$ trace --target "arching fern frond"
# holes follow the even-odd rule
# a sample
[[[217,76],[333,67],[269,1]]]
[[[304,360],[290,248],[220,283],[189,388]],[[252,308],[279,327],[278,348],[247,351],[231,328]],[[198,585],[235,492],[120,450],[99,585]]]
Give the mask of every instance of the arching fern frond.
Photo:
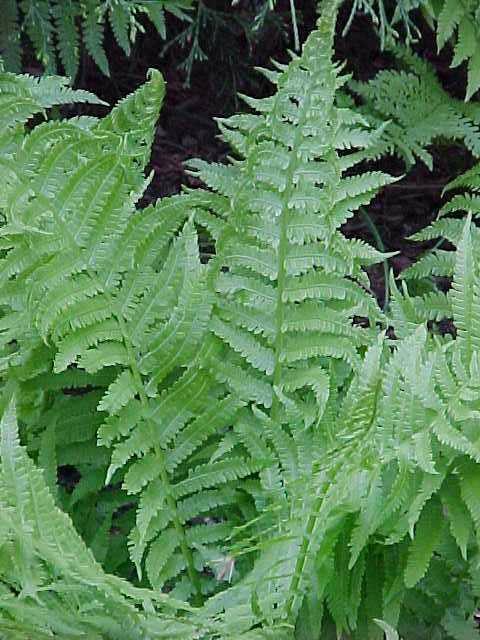
[[[41,424],[29,437],[32,454],[41,451],[41,427],[47,422],[57,423],[55,452],[61,465],[74,465],[80,473],[94,473],[115,486],[114,491],[92,502],[87,480],[79,485],[74,500],[62,499],[69,509],[79,500],[84,502],[78,507],[80,528],[99,558],[108,563],[126,562],[122,550],[113,561],[109,533],[115,513],[126,505],[138,506],[137,525],[131,532],[130,553],[140,575],[143,571],[143,556],[148,549],[146,576],[156,588],[179,581],[181,597],[198,599],[218,586],[198,570],[202,549],[226,537],[229,525],[197,527],[182,515],[183,502],[197,496],[200,509],[202,490],[230,491],[232,483],[257,471],[259,464],[237,450],[231,459],[208,467],[209,455],[202,452],[205,444],[228,427],[245,402],[219,386],[201,354],[215,352],[215,345],[204,341],[212,305],[206,266],[201,264],[196,233],[191,219],[195,198],[187,195],[169,198],[136,213],[134,206],[145,185],[144,175],[165,86],[159,74],[152,71],[149,82],[116,106],[108,117],[81,127],[69,122],[42,124],[26,135],[13,158],[20,171],[7,175],[4,203],[6,222],[2,233],[8,244],[1,266],[5,306],[11,310],[4,319],[4,348],[9,351],[12,339],[17,342],[9,364],[22,370],[22,360],[29,351],[43,352],[46,358],[36,370],[33,362],[24,370],[21,386],[31,385],[39,375],[56,374],[68,384],[69,371],[83,371],[85,389],[80,400],[57,402],[44,414],[45,399],[38,398]],[[72,436],[72,448],[65,443],[66,411],[85,411],[88,427]],[[169,564],[164,567],[156,555],[166,539],[175,544]],[[97,532],[94,525],[98,520],[91,509],[104,512]],[[162,494],[168,509],[160,515]],[[91,517],[86,526],[81,524],[82,515]],[[212,411],[212,403],[218,403],[220,410]]]

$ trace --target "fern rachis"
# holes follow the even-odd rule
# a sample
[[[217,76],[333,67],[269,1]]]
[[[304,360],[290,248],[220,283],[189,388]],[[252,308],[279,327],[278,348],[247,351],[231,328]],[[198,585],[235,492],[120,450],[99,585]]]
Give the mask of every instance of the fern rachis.
[[[330,632],[370,640],[396,627],[407,637],[409,617],[429,633],[448,634],[465,624],[473,600],[479,514],[478,495],[478,257],[476,228],[468,221],[441,227],[459,246],[449,259],[453,284],[449,294],[417,300],[395,286],[388,338],[382,330],[387,320],[370,294],[364,267],[385,257],[364,243],[344,238],[339,227],[392,179],[379,172],[361,172],[357,165],[374,150],[384,129],[372,129],[357,111],[340,106],[335,96],[346,80],[332,61],[337,2],[324,2],[317,30],[308,38],[301,56],[266,73],[276,87],[272,97],[248,101],[254,112],[220,121],[221,132],[234,149],[235,159],[222,166],[195,161],[191,167],[207,186],[137,211],[135,205],[145,186],[144,174],[164,86],[158,73],[102,120],[83,118],[24,127],[30,116],[67,95],[60,80],[40,82],[4,74],[0,79],[12,92],[5,96],[1,205],[5,220],[0,240],[1,368],[8,404],[1,425],[0,514],[0,624],[8,633],[28,635],[36,611],[40,633],[61,633],[66,624],[93,637],[172,638],[313,638]],[[451,311],[459,332],[454,340],[431,336],[422,320]],[[448,582],[449,615],[421,613],[420,606]],[[207,228],[215,242],[215,255],[207,265],[200,262],[196,226]],[[72,492],[54,483],[59,463],[73,464],[81,476]],[[73,514],[75,525],[104,566],[134,582],[135,586],[102,570],[58,506]],[[19,417],[22,448],[19,444],[13,404]],[[463,588],[447,577],[453,570]],[[93,527],[81,522],[88,513]],[[96,614],[85,620],[89,605]]]

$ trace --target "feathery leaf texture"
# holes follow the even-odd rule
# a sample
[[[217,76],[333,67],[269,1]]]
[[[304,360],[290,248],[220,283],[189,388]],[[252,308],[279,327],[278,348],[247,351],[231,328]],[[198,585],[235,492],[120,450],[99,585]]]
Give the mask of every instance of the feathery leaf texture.
[[[188,19],[188,12],[192,5],[192,0],[159,0],[155,2],[148,0],[140,2],[133,0],[6,0],[4,8],[2,3],[2,23],[0,27],[0,54],[5,62],[7,70],[18,73],[22,70],[21,57],[21,35],[26,34],[32,45],[36,56],[49,74],[61,70],[74,81],[78,73],[84,48],[104,75],[109,75],[109,64],[104,45],[104,33],[108,23],[117,43],[128,56],[139,32],[144,30],[141,20],[145,15],[156,29],[161,38],[165,40],[165,12],[172,12],[177,18]]]
[[[363,11],[372,17],[380,36],[382,48],[393,45],[399,38],[399,33],[404,33],[407,43],[417,40],[422,35],[411,13],[415,10],[421,9],[426,21],[436,32],[437,46],[439,53],[449,42],[453,48],[452,69],[465,63],[467,70],[467,81],[466,102],[470,100],[480,87],[480,34],[478,26],[480,11],[478,0],[405,0],[399,0],[395,4],[395,9],[391,18],[384,4],[384,0],[354,0],[349,20],[343,34],[347,31],[357,11]],[[397,31],[397,25],[401,25],[402,29]]]
[[[41,474],[19,443],[14,404],[10,402],[3,415],[0,425],[0,525],[2,532],[2,557],[0,562],[2,579],[8,578],[24,598],[18,599],[10,590],[3,590],[0,599],[0,631],[8,637],[28,637],[28,634],[64,637],[75,635],[86,635],[93,638],[144,638],[163,616],[166,637],[192,637],[197,631],[191,622],[176,620],[175,613],[182,608],[181,603],[155,592],[136,588],[124,580],[104,572],[78,534],[68,516],[56,506]],[[82,614],[86,606],[89,615]],[[156,608],[159,616],[152,616]]]
[[[480,154],[480,112],[477,103],[467,104],[450,96],[443,88],[431,65],[404,47],[396,46],[392,50],[401,69],[380,71],[371,81],[365,83],[351,82],[350,87],[363,101],[360,112],[376,126],[387,122],[373,154],[377,156],[387,153],[395,154],[403,159],[407,167],[413,165],[417,156],[431,171],[434,159],[428,149],[432,142],[462,141],[476,159]]]
[[[0,117],[4,118],[1,141],[0,370],[3,386],[0,447],[0,632],[13,637],[83,634],[93,638],[201,638],[206,640],[320,637],[330,629],[356,640],[404,634],[406,614],[422,622],[427,608],[437,637],[463,627],[475,588],[480,520],[479,485],[480,356],[478,231],[473,222],[446,216],[422,232],[422,237],[446,236],[456,250],[439,249],[407,273],[401,287],[392,282],[392,312],[387,319],[369,292],[365,268],[385,257],[368,245],[342,236],[341,225],[393,178],[356,166],[371,157],[384,131],[336,99],[346,79],[332,59],[338,0],[325,0],[316,30],[308,37],[301,55],[267,73],[276,92],[262,100],[245,97],[253,113],[220,121],[221,132],[236,154],[225,166],[194,160],[190,166],[206,187],[164,199],[141,210],[135,207],[146,185],[145,172],[165,87],[158,71],[102,119],[76,118],[25,126],[34,114],[69,99],[94,99],[69,89],[59,78],[40,80],[0,73]],[[451,186],[468,188],[472,195],[454,196],[444,213],[466,210],[476,215],[477,168]],[[411,295],[410,281],[445,274],[453,278],[450,291]],[[200,259],[197,226],[210,230],[216,253],[206,265]],[[110,23],[123,48],[128,51],[128,25],[120,2]],[[57,468],[69,465],[79,475],[72,488],[56,484]],[[449,614],[430,606],[440,583],[448,591]],[[456,338],[441,336],[426,326],[451,317]],[[61,50],[63,64],[75,67],[75,39]],[[64,13],[61,29],[69,31],[71,15]],[[98,46],[98,29],[89,46]]]

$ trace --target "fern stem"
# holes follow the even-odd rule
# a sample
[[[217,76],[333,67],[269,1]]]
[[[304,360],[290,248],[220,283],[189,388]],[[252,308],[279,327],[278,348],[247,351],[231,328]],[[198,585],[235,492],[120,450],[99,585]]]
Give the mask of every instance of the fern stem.
[[[378,250],[384,253],[385,251],[385,246],[378,230],[376,226],[365,208],[360,208],[360,213],[375,241]],[[384,281],[384,303],[383,307],[384,311],[388,310],[390,299],[389,272],[389,268],[388,259],[383,259]]]
[[[275,389],[281,383],[282,373],[282,366],[280,356],[283,346],[283,333],[282,329],[284,320],[284,312],[283,293],[285,286],[286,272],[285,265],[287,238],[287,212],[284,208],[281,215],[280,228],[280,239],[278,251],[278,265],[277,288],[276,313],[276,331],[274,347],[274,354],[275,362],[273,376],[273,383]],[[277,395],[274,393],[272,405],[272,420],[275,422],[278,417],[278,412],[280,407]]]
[[[286,184],[288,185],[283,198],[284,204],[282,210],[280,221],[280,234],[278,252],[277,294],[276,303],[276,324],[274,347],[274,366],[273,379],[274,393],[272,405],[271,416],[274,423],[276,422],[279,416],[280,403],[278,397],[275,392],[275,388],[281,384],[282,378],[282,368],[281,355],[283,348],[283,342],[284,304],[283,297],[287,272],[285,266],[288,242],[287,234],[288,220],[288,209],[287,204],[293,190],[293,176],[298,164],[297,154],[292,153],[292,159],[288,165]],[[302,137],[302,125],[310,104],[310,95],[306,94],[297,126],[294,140],[293,149],[297,149]]]
[[[285,305],[283,298],[287,273],[285,265],[288,243],[287,231],[288,227],[288,202],[294,190],[294,175],[300,161],[297,151],[303,140],[303,126],[307,120],[307,116],[311,103],[311,93],[307,92],[299,107],[298,119],[295,125],[294,139],[291,148],[291,158],[286,171],[286,189],[282,195],[283,205],[280,220],[280,233],[278,253],[277,294],[275,311],[276,317],[276,325],[274,345],[274,365],[273,380],[274,392],[271,413],[272,422],[276,423],[279,417],[280,402],[274,389],[282,383],[282,366],[281,355],[283,348],[283,329]],[[330,0],[326,5],[326,10],[319,19],[319,24],[324,20],[331,20],[333,25],[335,24],[338,5],[338,0]],[[330,31],[330,47],[333,47],[333,41],[334,25]],[[276,106],[272,106],[272,113],[276,113]]]
[[[290,7],[293,33],[294,37],[294,47],[297,52],[300,48],[300,42],[299,37],[298,26],[296,18],[296,13],[295,2],[294,0],[290,0]]]

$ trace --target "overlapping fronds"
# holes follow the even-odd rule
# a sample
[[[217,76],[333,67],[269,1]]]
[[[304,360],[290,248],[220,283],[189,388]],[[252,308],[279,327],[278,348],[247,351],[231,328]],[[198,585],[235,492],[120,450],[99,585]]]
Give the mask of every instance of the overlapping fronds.
[[[96,429],[102,421],[96,409],[102,394],[97,392],[75,396],[58,396],[58,390],[77,388],[105,388],[116,379],[112,369],[82,376],[70,371],[53,379],[52,362],[56,354],[48,339],[55,323],[63,322],[63,328],[52,342],[60,343],[65,331],[83,328],[83,334],[94,333],[97,324],[103,327],[111,320],[112,310],[107,299],[94,294],[107,294],[107,290],[94,284],[93,253],[103,253],[103,258],[108,261],[108,243],[125,230],[132,208],[132,197],[138,196],[143,184],[142,170],[146,160],[144,146],[149,144],[156,118],[163,89],[161,78],[155,77],[147,88],[128,100],[100,125],[91,120],[86,127],[79,121],[46,124],[38,127],[28,136],[19,136],[20,142],[1,166],[7,187],[2,202],[7,223],[3,230],[4,249],[10,250],[4,256],[2,304],[9,309],[2,320],[3,369],[14,366],[22,383],[22,417],[33,419],[41,416],[35,432],[28,434],[31,450],[36,451],[53,466],[76,465],[79,472],[88,475],[103,468],[103,481],[109,459],[105,449],[96,447]],[[42,96],[26,115],[55,102],[49,98],[48,82],[17,78],[26,95],[30,86]],[[31,332],[37,321],[47,308],[51,314],[40,332]],[[55,433],[51,446],[42,438],[42,427],[46,423]],[[4,73],[5,85],[15,87],[15,77]],[[7,108],[11,99],[6,91],[1,94]],[[93,535],[97,534],[95,518],[89,520]],[[118,279],[126,268],[118,261]],[[95,240],[89,252],[84,250],[89,239]],[[144,234],[137,232],[137,242],[144,242]],[[102,215],[106,215],[104,228],[98,222]],[[30,214],[25,206],[25,198],[31,202]],[[173,231],[181,216],[171,221]],[[90,274],[87,263],[90,259],[93,268]],[[72,307],[83,313],[76,317]],[[111,511],[120,505],[111,502]],[[66,184],[66,174],[70,174],[70,183]],[[49,393],[48,377],[53,382]],[[134,107],[138,111],[134,125]],[[27,279],[31,287],[22,285]],[[47,270],[52,261],[53,271]],[[13,339],[18,347],[12,349]],[[121,256],[130,259],[125,251]],[[48,303],[41,308],[41,300]],[[55,264],[60,267],[55,275]],[[43,388],[39,392],[39,379]],[[169,223],[163,222],[166,231]]]
[[[335,88],[343,82],[330,61],[336,3],[330,3],[316,33],[307,41],[301,58],[295,59],[275,77],[278,93],[261,103],[252,102],[261,115],[247,117],[249,129],[245,132],[242,118],[221,122],[222,133],[247,159],[225,166],[192,163],[200,176],[213,190],[189,196],[196,209],[195,220],[212,231],[216,239],[216,255],[199,292],[199,308],[192,307],[194,292],[188,288],[182,318],[192,309],[206,332],[202,345],[184,353],[194,362],[158,400],[149,400],[148,420],[133,432],[122,430],[123,414],[131,416],[129,405],[119,406],[115,397],[130,397],[133,408],[141,410],[128,372],[110,389],[100,407],[120,417],[100,432],[101,443],[109,444],[116,438],[109,476],[130,463],[123,485],[131,493],[141,493],[136,525],[130,538],[131,552],[139,571],[144,553],[146,572],[153,585],[176,584],[176,592],[188,597],[195,589],[198,594],[218,590],[220,580],[198,574],[197,566],[212,570],[228,556],[225,542],[232,534],[232,523],[242,524],[242,515],[226,507],[236,500],[231,486],[242,487],[241,478],[249,478],[256,472],[266,473],[275,458],[277,431],[284,424],[312,427],[322,415],[330,390],[328,362],[331,357],[351,370],[359,366],[361,348],[371,340],[371,332],[354,325],[353,316],[364,315],[373,323],[381,318],[381,312],[362,286],[369,283],[362,269],[382,256],[363,243],[346,240],[337,230],[360,204],[369,202],[388,177],[380,173],[365,174],[362,179],[342,175],[362,158],[363,151],[378,135],[356,120],[353,113],[334,107]],[[146,394],[153,394],[171,370],[184,364],[177,341],[166,353],[170,332],[180,333],[175,312],[170,323],[140,360],[139,372],[148,378]],[[273,425],[269,443],[259,441],[255,431],[263,428],[260,406]],[[188,276],[204,271],[191,257]],[[154,363],[168,352],[169,370]],[[204,519],[213,508],[217,521],[206,524]],[[244,490],[254,498],[256,481]],[[190,523],[199,517],[204,524],[192,527]],[[338,150],[355,149],[341,158]],[[324,132],[327,138],[320,146],[317,141]],[[196,467],[187,462],[193,456]]]
[[[185,619],[177,619],[177,614],[188,609],[167,596],[144,589],[137,589],[127,582],[112,575],[105,574],[74,528],[67,515],[57,507],[46,486],[42,472],[36,468],[23,447],[19,445],[14,407],[12,402],[5,411],[0,426],[0,527],[2,534],[0,550],[0,573],[2,580],[0,595],[0,633],[4,638],[53,637],[65,638],[84,635],[92,639],[147,638],[154,633],[157,638],[191,638],[201,633],[201,629]]]
[[[361,163],[385,142],[385,125],[374,127],[357,111],[338,105],[337,92],[347,81],[332,58],[338,0],[325,0],[317,28],[308,38],[301,54],[265,73],[276,89],[269,99],[245,98],[253,112],[219,121],[222,134],[235,155],[225,166],[196,160],[190,166],[207,187],[162,200],[142,210],[135,207],[146,185],[145,172],[165,87],[158,72],[103,119],[84,118],[43,123],[27,130],[23,124],[36,113],[64,97],[61,81],[36,96],[34,80],[22,77],[30,102],[18,118],[10,94],[2,92],[11,137],[1,163],[0,364],[5,396],[14,396],[19,428],[10,402],[0,427],[0,631],[10,637],[83,634],[93,638],[311,639],[338,635],[358,640],[381,640],[384,633],[414,638],[413,622],[425,637],[468,637],[478,584],[479,503],[480,281],[477,229],[469,219],[441,218],[422,237],[443,236],[455,245],[455,251],[437,250],[406,274],[413,277],[451,276],[449,293],[430,292],[421,299],[393,283],[392,314],[386,319],[372,296],[365,268],[386,257],[365,243],[343,237],[341,226],[393,179],[381,172],[361,172]],[[451,186],[468,186],[473,194],[454,198],[444,211],[466,210],[476,214],[477,170]],[[212,236],[216,253],[206,265],[199,257],[198,230]],[[425,321],[452,319],[452,338],[431,334]],[[424,137],[412,151],[424,159]],[[3,73],[7,85],[17,78]]]
[[[351,82],[350,86],[363,101],[361,112],[374,123],[379,124],[387,122],[380,144],[374,152],[378,155],[387,153],[395,154],[403,159],[407,166],[413,165],[417,156],[432,170],[433,159],[428,147],[434,142],[438,144],[460,141],[469,149],[474,157],[478,158],[480,154],[480,111],[475,103],[467,104],[450,96],[443,88],[430,64],[404,48],[398,47],[392,49],[403,69],[381,71],[368,83]]]
[[[401,34],[407,42],[418,39],[422,34],[412,14],[414,10],[421,9],[424,18],[436,32],[437,47],[440,52],[447,44],[451,44],[453,48],[452,68],[456,68],[463,64],[467,66],[467,82],[466,101],[470,100],[480,87],[480,33],[478,25],[480,13],[480,5],[478,0],[439,0],[433,2],[429,0],[397,0],[393,12],[386,0],[355,0],[351,10],[350,18],[345,28],[344,36],[357,12],[361,11],[371,16],[379,32],[382,46],[391,45]],[[402,27],[397,31],[398,26]]]
[[[232,607],[253,588],[255,601],[267,624],[275,624],[276,614],[295,624],[298,637],[317,637],[332,619],[338,632],[353,638],[382,638],[373,620],[380,618],[397,628],[413,632],[418,624],[426,635],[441,634],[447,637],[473,633],[471,619],[476,571],[475,559],[479,523],[475,489],[480,481],[480,452],[477,435],[479,390],[477,377],[479,329],[465,311],[479,303],[476,282],[465,282],[461,265],[467,247],[458,250],[453,299],[459,339],[444,345],[434,343],[423,326],[387,349],[381,340],[367,351],[362,367],[344,395],[330,398],[317,432],[282,433],[279,468],[269,474],[270,503],[252,526],[252,537],[262,552],[251,575],[220,597]],[[453,572],[464,583],[465,593],[453,587],[440,594],[438,590]],[[435,598],[452,608],[434,607]],[[469,230],[467,226],[462,243],[469,243]],[[265,418],[265,428],[270,432],[274,427]],[[428,614],[422,607],[433,606]]]
[[[143,32],[142,16],[146,16],[162,39],[166,38],[165,12],[170,12],[182,19],[186,19],[188,10],[191,6],[191,0],[166,0],[138,2],[133,0],[6,0],[2,4],[2,23],[0,27],[0,54],[3,58],[9,71],[19,72],[22,68],[22,59],[21,38],[27,36],[31,43],[37,58],[43,65],[47,73],[55,73],[61,68],[65,74],[74,80],[80,67],[82,48],[86,50],[104,75],[109,75],[109,63],[105,49],[104,41],[105,31],[108,25],[119,47],[129,56],[138,32]]]
[[[364,157],[365,150],[377,141],[378,131],[369,129],[354,112],[334,106],[335,91],[344,81],[331,61],[334,8],[332,3],[325,9],[317,31],[308,38],[301,57],[276,71],[265,72],[277,88],[277,94],[262,100],[245,99],[259,115],[235,116],[220,123],[222,133],[242,158],[226,166],[196,161],[189,164],[212,191],[210,198],[206,192],[197,219],[217,238],[217,253],[211,273],[216,299],[211,325],[215,343],[224,345],[220,373],[228,368],[249,385],[242,391],[245,402],[261,402],[275,423],[298,422],[310,427],[323,411],[329,391],[326,363],[331,358],[341,360],[354,370],[360,364],[359,351],[371,338],[370,332],[353,323],[354,316],[365,316],[372,324],[381,319],[380,311],[363,287],[369,283],[362,268],[383,258],[376,250],[357,240],[347,240],[338,229],[360,205],[369,203],[381,187],[393,179],[379,172],[350,176],[345,173]]]
[[[0,137],[0,151],[2,155],[2,171],[16,145],[23,140],[24,125],[34,116],[38,114],[46,114],[49,108],[73,102],[83,102],[103,104],[97,97],[87,91],[70,89],[66,79],[54,76],[47,76],[36,78],[26,75],[18,75],[4,72],[2,67],[0,85],[2,109],[0,115],[1,132]]]
[[[180,585],[181,597],[202,600],[202,593],[217,588],[217,581],[201,576],[202,561],[210,567],[209,547],[227,536],[230,525],[213,521],[200,525],[194,521],[237,501],[231,483],[257,470],[258,463],[238,454],[207,466],[212,454],[203,451],[208,442],[228,427],[245,402],[218,384],[206,366],[201,366],[204,352],[213,353],[215,346],[202,343],[212,307],[205,266],[200,263],[196,232],[191,219],[195,197],[172,197],[136,213],[135,204],[145,185],[144,174],[164,89],[160,74],[152,72],[149,82],[116,106],[108,117],[101,120],[51,122],[37,127],[25,136],[5,170],[5,188],[2,201],[6,222],[2,230],[5,251],[1,261],[2,303],[7,310],[2,322],[5,371],[16,370],[22,392],[21,415],[33,426],[25,430],[30,449],[48,471],[53,487],[57,466],[73,465],[82,477],[70,496],[61,490],[59,497],[66,509],[75,511],[74,520],[98,557],[108,566],[127,573],[126,545],[118,550],[110,529],[126,533],[133,527],[132,506],[138,505],[137,520],[130,537],[130,556],[142,576],[144,555],[149,548],[145,575],[156,588],[188,575]],[[67,395],[51,398],[44,383],[51,378]],[[104,482],[113,484],[109,492],[100,491]],[[117,513],[129,505],[127,519]],[[41,379],[42,394],[34,394]]]

